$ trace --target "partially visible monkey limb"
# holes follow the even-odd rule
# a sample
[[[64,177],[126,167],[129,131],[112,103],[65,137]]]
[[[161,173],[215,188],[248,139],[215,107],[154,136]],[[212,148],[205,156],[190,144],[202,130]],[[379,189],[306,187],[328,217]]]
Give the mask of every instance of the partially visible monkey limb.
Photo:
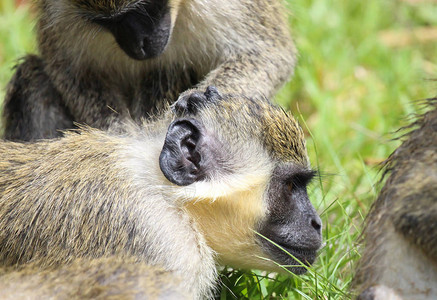
[[[399,148],[395,150],[386,162],[386,172],[389,176],[378,198],[374,204],[368,217],[365,233],[365,246],[355,280],[355,287],[360,292],[364,291],[358,299],[389,299],[381,293],[389,294],[388,290],[393,290],[392,297],[399,297],[403,299],[437,299],[437,293],[437,119],[437,99],[432,99],[429,104],[433,109],[420,118],[413,126],[418,127],[410,132],[408,137]]]
[[[173,102],[182,94],[190,93],[190,89],[204,90],[208,85],[216,85],[221,91],[252,96],[272,97],[279,87],[289,79],[294,67],[296,51],[290,36],[285,8],[281,1],[261,0],[164,0],[160,1],[132,0],[112,1],[38,0],[38,34],[39,56],[28,55],[19,66],[7,89],[3,115],[6,139],[19,140],[30,140],[55,137],[61,134],[60,130],[73,127],[73,121],[94,127],[106,128],[114,121],[129,115],[137,121],[164,106],[167,101]]]
[[[175,275],[162,269],[138,262],[132,259],[113,257],[93,259],[77,258],[70,264],[40,270],[40,262],[34,262],[21,266],[17,269],[0,269],[0,299],[5,300],[34,299],[56,299],[60,300],[81,299],[115,299],[120,300],[137,299],[187,299],[193,299],[183,282]]]
[[[357,300],[373,300],[377,299],[386,300],[402,300],[396,292],[392,289],[384,285],[375,285],[366,289],[358,296]]]
[[[297,122],[289,115],[265,99],[252,99],[239,96],[220,96],[215,88],[209,87],[205,93],[194,93],[181,99],[158,120],[141,126],[133,125],[108,133],[93,129],[85,129],[66,134],[64,138],[24,144],[9,142],[0,143],[0,255],[0,265],[17,265],[40,259],[42,267],[62,264],[78,257],[133,256],[152,265],[159,265],[177,274],[198,299],[209,294],[216,280],[215,264],[226,264],[237,267],[283,271],[276,264],[259,257],[265,257],[287,266],[293,273],[300,274],[307,270],[293,258],[254,232],[260,233],[291,253],[297,259],[307,265],[313,263],[321,243],[321,221],[308,198],[306,187],[314,174],[309,165],[303,133]]]

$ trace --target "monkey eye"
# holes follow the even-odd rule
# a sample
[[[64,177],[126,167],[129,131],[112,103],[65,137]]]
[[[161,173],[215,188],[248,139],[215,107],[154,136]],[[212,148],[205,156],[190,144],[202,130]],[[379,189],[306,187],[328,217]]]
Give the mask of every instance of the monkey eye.
[[[287,181],[285,188],[288,193],[292,193],[293,189],[293,184],[290,180],[288,183]]]

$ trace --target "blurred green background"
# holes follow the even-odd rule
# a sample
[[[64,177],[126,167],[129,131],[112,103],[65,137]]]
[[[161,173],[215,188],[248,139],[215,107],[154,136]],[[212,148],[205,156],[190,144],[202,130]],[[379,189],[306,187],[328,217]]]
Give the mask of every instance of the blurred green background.
[[[311,198],[323,220],[325,245],[315,266],[308,274],[298,277],[285,277],[258,271],[244,272],[228,269],[223,271],[222,280],[225,285],[217,297],[223,299],[347,299],[350,281],[358,257],[357,238],[362,228],[363,219],[378,190],[379,169],[378,164],[386,158],[400,142],[391,140],[396,136],[393,132],[410,122],[414,114],[423,110],[419,100],[437,95],[437,54],[437,0],[375,0],[361,1],[339,0],[288,0],[287,4],[290,10],[290,24],[300,55],[294,77],[280,92],[275,100],[296,115],[307,133],[309,153],[313,166],[319,170],[322,176],[310,187]],[[36,51],[33,29],[34,15],[27,4],[16,7],[14,0],[0,0],[0,103],[4,97],[5,87],[13,72],[12,68],[24,54]]]

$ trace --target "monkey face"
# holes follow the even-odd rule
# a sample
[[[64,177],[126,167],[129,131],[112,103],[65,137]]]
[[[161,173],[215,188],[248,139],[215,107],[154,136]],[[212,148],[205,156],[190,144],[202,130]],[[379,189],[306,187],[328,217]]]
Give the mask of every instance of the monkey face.
[[[176,13],[171,10],[176,10],[178,0],[170,6],[169,0],[138,1],[118,0],[120,1],[106,0],[81,1],[76,0],[78,6],[87,12],[88,18],[91,22],[99,25],[111,32],[119,46],[129,57],[138,60],[142,60],[155,57],[161,54],[165,49],[169,41]]]
[[[321,247],[321,221],[314,208],[308,198],[307,191],[307,184],[314,175],[314,171],[292,164],[282,164],[275,167],[270,183],[267,189],[267,213],[265,219],[258,225],[258,231],[260,234],[257,238],[264,251],[270,254],[273,259],[284,266],[295,274],[305,273],[306,269],[302,264],[309,265],[313,263],[316,257],[316,251]]]
[[[160,159],[161,170],[168,180],[181,187],[181,197],[192,200],[185,204],[185,208],[201,228],[208,243],[216,252],[221,263],[236,267],[263,269],[277,271],[284,271],[274,263],[283,265],[295,274],[303,274],[306,270],[305,266],[313,263],[316,257],[316,251],[321,247],[321,221],[308,198],[306,187],[315,173],[308,166],[305,145],[302,135],[297,123],[288,115],[268,102],[227,96],[221,97],[216,89],[209,87],[205,93],[195,93],[179,100],[173,108],[177,118],[169,128]],[[272,136],[266,136],[266,132],[281,137],[272,144]]]

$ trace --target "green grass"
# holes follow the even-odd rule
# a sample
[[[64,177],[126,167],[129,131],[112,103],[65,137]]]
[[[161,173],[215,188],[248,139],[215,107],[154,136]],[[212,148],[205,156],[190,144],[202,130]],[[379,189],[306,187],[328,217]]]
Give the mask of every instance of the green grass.
[[[300,55],[295,76],[279,93],[277,101],[296,115],[307,132],[309,154],[314,167],[320,170],[322,176],[310,188],[310,196],[324,223],[324,245],[316,264],[305,276],[278,276],[257,271],[250,273],[226,269],[221,277],[225,285],[218,297],[222,299],[283,299],[346,299],[355,264],[358,258],[357,239],[362,227],[363,219],[378,190],[376,183],[379,177],[377,164],[389,155],[399,143],[391,140],[394,131],[408,122],[407,116],[419,110],[418,100],[437,95],[437,84],[429,79],[437,78],[437,40],[425,41],[422,33],[403,45],[400,40],[419,27],[437,28],[437,5],[431,0],[415,1],[417,2],[372,0],[364,1],[336,0],[290,0],[289,4],[292,15],[290,22]],[[26,7],[15,10],[11,0],[0,0],[0,86],[4,87],[12,74],[12,67],[20,56],[35,49],[34,37],[32,33],[33,23]],[[401,46],[387,46],[391,36]],[[4,95],[4,90],[0,91],[0,100]]]
[[[23,6],[18,9],[16,9],[12,0],[0,0],[0,104],[4,97],[6,84],[10,79],[13,73],[13,68],[17,63],[19,58],[23,56],[27,53],[34,53],[36,48],[35,43],[35,38],[33,32],[34,22],[30,15],[28,7]]]

